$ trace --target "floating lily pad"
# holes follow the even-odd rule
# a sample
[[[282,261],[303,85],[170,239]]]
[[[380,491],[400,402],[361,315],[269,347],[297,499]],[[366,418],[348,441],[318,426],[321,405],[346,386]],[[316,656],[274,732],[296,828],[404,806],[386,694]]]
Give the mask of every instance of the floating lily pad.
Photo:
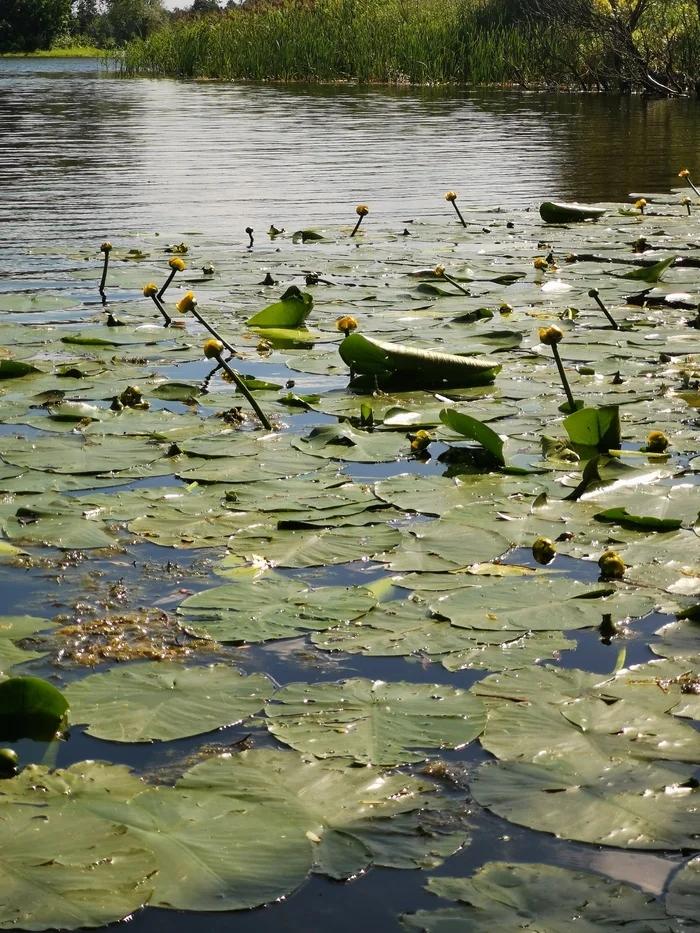
[[[71,706],[71,720],[75,723],[87,723],[87,733],[103,739],[120,742],[166,741],[204,733],[239,722],[260,710],[273,691],[271,683],[264,675],[256,674],[246,676],[223,664],[186,668],[170,662],[151,662],[91,675],[70,685],[65,692]]]
[[[428,891],[444,899],[456,901],[458,906],[405,914],[401,918],[404,928],[422,933],[446,933],[463,931],[471,933],[517,933],[533,925],[550,931],[569,930],[573,924],[579,933],[599,933],[603,930],[623,929],[635,933],[677,933],[678,927],[668,916],[661,902],[630,886],[591,874],[548,865],[489,862],[469,878],[431,878],[426,887]]]
[[[459,690],[447,687],[401,683],[390,684],[357,678],[338,684],[294,685],[284,688],[266,708],[270,730],[277,738],[293,747],[321,758],[334,757],[350,757],[357,761],[377,765],[392,765],[425,759],[428,750],[444,747],[461,748],[479,735],[483,728],[485,715],[481,702]]]

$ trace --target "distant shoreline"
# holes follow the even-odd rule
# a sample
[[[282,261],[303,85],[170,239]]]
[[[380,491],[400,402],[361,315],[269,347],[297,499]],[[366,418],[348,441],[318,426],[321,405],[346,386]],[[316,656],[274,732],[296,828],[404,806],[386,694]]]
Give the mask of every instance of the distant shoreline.
[[[27,53],[16,52],[0,54],[0,58],[9,58],[13,59],[28,58],[101,58],[105,53],[105,51],[94,47],[83,47],[77,46],[63,49],[38,50],[38,51]]]

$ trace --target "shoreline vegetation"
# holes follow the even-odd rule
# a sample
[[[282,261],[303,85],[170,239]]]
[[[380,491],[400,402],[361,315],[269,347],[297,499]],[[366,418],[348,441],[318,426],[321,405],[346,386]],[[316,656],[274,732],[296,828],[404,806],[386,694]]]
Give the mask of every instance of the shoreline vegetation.
[[[527,88],[560,88],[689,97],[700,93],[700,1],[668,0],[550,0],[394,0],[248,0],[243,5],[206,16],[175,19],[141,39],[130,42],[112,61],[112,69],[124,76],[141,74],[214,79],[436,85],[515,85]]]
[[[54,48],[46,50],[39,50],[32,52],[20,52],[4,53],[0,54],[0,58],[9,58],[13,59],[30,58],[103,58],[105,55],[105,50],[94,47],[76,46],[64,48]]]

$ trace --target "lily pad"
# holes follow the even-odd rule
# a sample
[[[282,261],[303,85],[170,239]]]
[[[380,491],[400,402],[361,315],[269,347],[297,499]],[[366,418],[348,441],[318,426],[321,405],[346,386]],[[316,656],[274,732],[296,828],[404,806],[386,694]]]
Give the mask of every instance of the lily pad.
[[[270,732],[277,738],[293,747],[321,758],[348,757],[360,762],[377,765],[395,765],[425,759],[427,749],[463,747],[480,734],[485,723],[485,712],[479,700],[453,688],[421,684],[374,682],[357,678],[338,684],[294,685],[284,688],[266,708]]]
[[[207,732],[236,723],[259,711],[275,690],[268,678],[261,674],[243,675],[233,668],[220,664],[203,667],[184,668],[172,662],[151,662],[94,674],[70,685],[65,691],[71,706],[71,720],[75,723],[87,723],[87,733],[100,738],[118,742],[168,741]]]
[[[448,933],[462,931],[473,933],[517,933],[528,928],[541,928],[550,933],[559,933],[574,927],[581,933],[599,933],[603,930],[623,929],[632,933],[677,933],[678,927],[668,916],[661,902],[630,886],[592,874],[548,865],[489,862],[469,878],[431,878],[425,888],[441,898],[458,902],[458,906],[402,915],[401,921],[405,928],[423,933]]]

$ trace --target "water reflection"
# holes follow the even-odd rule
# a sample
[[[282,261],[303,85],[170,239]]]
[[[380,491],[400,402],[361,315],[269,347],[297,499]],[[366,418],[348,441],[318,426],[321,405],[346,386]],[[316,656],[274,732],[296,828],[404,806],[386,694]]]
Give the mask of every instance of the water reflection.
[[[5,241],[84,239],[135,229],[230,235],[250,224],[264,230],[271,222],[288,227],[351,220],[356,202],[369,201],[374,219],[387,224],[447,211],[441,200],[448,187],[459,190],[462,204],[534,205],[544,197],[619,200],[632,190],[668,189],[680,168],[691,164],[700,143],[697,103],[485,90],[458,92],[448,89],[372,89],[263,86],[110,79],[90,61],[1,60],[0,65],[0,215]]]

